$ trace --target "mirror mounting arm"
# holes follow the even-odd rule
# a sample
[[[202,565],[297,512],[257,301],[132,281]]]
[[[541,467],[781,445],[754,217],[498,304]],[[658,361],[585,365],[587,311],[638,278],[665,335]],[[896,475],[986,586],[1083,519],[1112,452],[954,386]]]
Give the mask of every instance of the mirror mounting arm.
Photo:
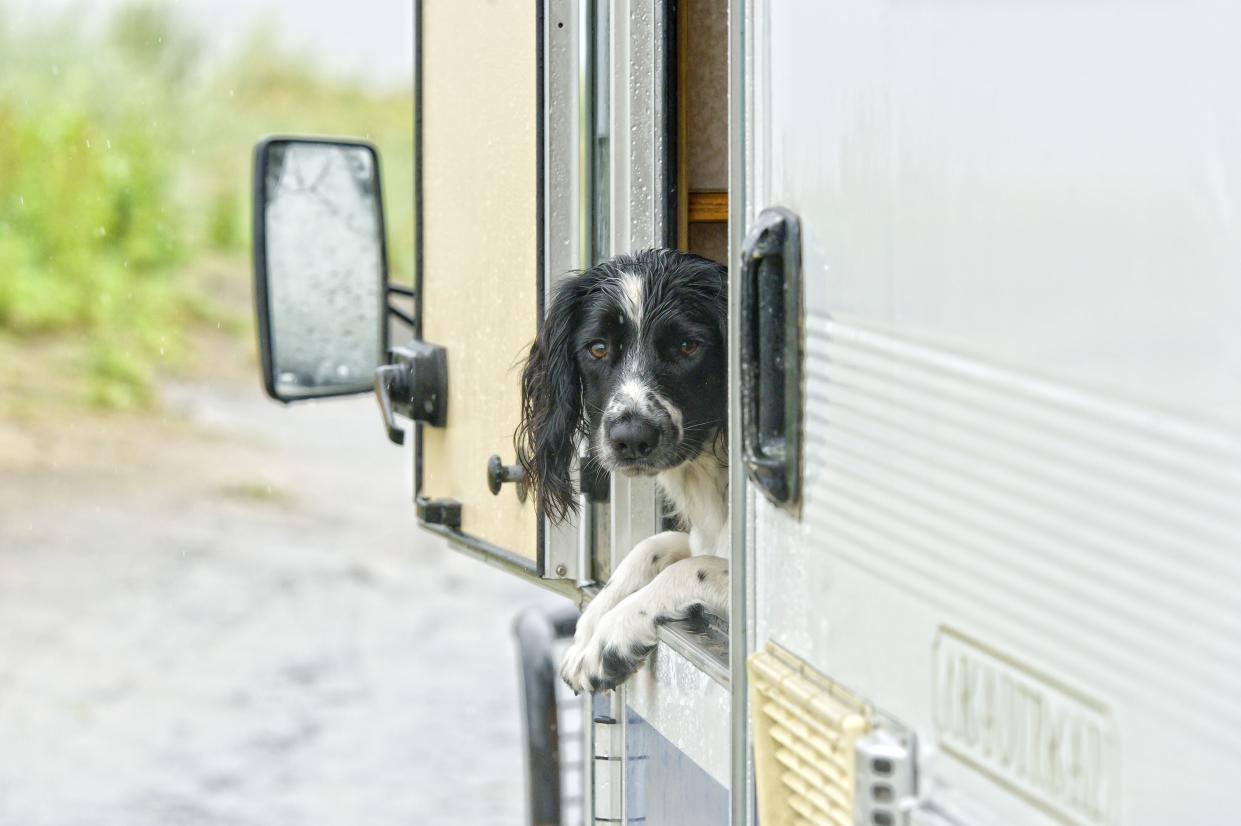
[[[416,321],[413,315],[389,303],[387,306],[387,310],[390,315],[400,320],[412,329],[416,330],[417,326]],[[413,298],[416,294],[413,288],[404,285],[387,282],[385,285],[387,296],[396,295]]]

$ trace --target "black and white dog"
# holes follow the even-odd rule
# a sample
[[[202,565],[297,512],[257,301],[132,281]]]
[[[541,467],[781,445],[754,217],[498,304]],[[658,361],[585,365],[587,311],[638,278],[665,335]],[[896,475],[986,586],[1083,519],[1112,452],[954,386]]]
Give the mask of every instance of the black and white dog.
[[[562,661],[561,676],[576,691],[603,691],[621,684],[640,667],[655,646],[657,625],[703,612],[728,617],[726,267],[699,257],[670,250],[650,250],[610,260],[560,283],[525,366],[523,378],[523,415],[516,439],[529,482],[548,516],[560,520],[578,507],[569,469],[578,444],[587,444],[590,458],[612,473],[653,476],[689,532],[668,531],[649,538],[631,549],[579,620],[574,641]]]

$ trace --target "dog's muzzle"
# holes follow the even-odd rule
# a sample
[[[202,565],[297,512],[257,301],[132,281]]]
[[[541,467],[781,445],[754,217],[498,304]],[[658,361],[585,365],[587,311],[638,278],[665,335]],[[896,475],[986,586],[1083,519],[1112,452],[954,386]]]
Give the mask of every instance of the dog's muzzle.
[[[671,417],[665,411],[657,410],[648,412],[624,411],[604,419],[600,441],[601,452],[604,463],[614,470],[630,474],[651,474],[667,468],[676,463],[678,433]]]

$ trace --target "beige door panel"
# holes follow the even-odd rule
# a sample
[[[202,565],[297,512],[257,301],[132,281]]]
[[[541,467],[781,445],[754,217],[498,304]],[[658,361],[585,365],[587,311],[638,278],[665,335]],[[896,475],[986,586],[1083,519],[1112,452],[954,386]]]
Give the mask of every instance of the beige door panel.
[[[446,348],[448,363],[448,418],[444,428],[423,427],[421,495],[462,502],[462,532],[533,560],[537,545],[537,514],[532,501],[519,502],[514,485],[505,485],[497,497],[487,489],[487,459],[498,453],[506,463],[514,462],[513,436],[520,408],[519,363],[536,331],[538,306],[538,128],[536,19],[531,4],[474,0],[423,0],[421,16],[422,72],[422,203],[422,338]]]

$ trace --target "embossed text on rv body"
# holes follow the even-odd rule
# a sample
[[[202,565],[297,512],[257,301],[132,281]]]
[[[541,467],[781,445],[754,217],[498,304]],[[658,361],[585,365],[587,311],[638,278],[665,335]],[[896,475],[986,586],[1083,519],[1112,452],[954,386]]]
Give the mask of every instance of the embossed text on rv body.
[[[936,639],[934,670],[934,716],[939,741],[945,750],[996,779],[1045,810],[1067,822],[1089,826],[1111,823],[1114,761],[1114,744],[1108,718],[1100,705],[1023,667],[1013,659],[990,651],[947,629],[942,629]]]

